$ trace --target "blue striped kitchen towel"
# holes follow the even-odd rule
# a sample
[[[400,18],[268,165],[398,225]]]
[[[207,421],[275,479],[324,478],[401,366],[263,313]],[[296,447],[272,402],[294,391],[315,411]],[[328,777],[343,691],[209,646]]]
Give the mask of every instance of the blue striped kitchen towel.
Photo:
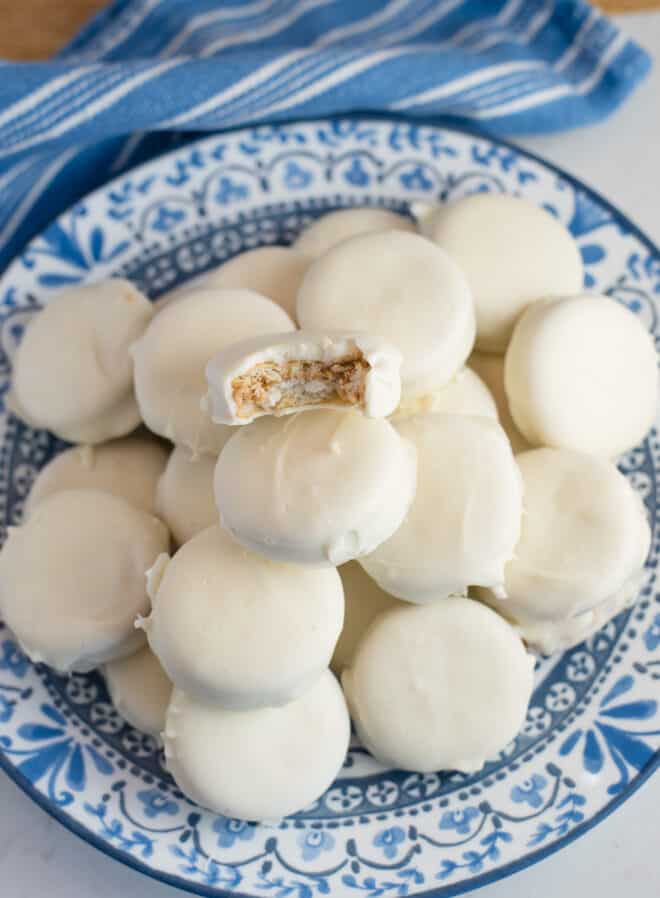
[[[501,133],[517,134],[550,131],[592,123],[608,115],[626,98],[651,67],[649,57],[608,19],[581,0],[117,0],[99,15],[53,61],[34,63],[0,62],[0,268],[55,215],[91,189],[135,163],[190,138],[191,133],[262,122],[323,116],[355,110],[458,120]]]

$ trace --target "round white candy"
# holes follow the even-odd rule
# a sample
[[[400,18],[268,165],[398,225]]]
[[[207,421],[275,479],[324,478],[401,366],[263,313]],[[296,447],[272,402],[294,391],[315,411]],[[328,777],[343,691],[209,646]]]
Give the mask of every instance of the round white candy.
[[[205,289],[205,275],[196,275],[174,288],[162,294],[153,302],[155,314],[159,314],[166,306],[185,295],[199,289]]]
[[[41,501],[56,492],[71,489],[87,488],[96,489],[122,497],[137,507],[149,512],[154,513],[156,486],[167,461],[167,449],[162,443],[144,434],[136,434],[129,437],[94,446],[76,446],[64,451],[51,460],[38,474],[33,484],[26,503],[24,517],[28,516]]]
[[[164,740],[167,767],[183,792],[200,805],[224,816],[252,821],[274,822],[287,815],[301,810],[318,798],[331,784],[343,765],[349,741],[350,723],[343,694],[333,675],[327,670],[299,697],[284,706],[246,711],[235,711],[210,707],[175,689],[168,712]]]
[[[515,424],[531,444],[563,448],[611,457],[627,450],[643,439],[655,420],[658,400],[658,360],[652,337],[633,313],[609,297],[584,294],[576,296],[539,302],[530,307],[518,322],[505,361],[505,386]]]
[[[416,465],[414,448],[396,432],[386,419],[370,419],[355,411],[315,410],[282,418],[264,417],[241,429],[226,445],[219,458],[215,474],[215,496],[223,526],[242,544],[267,557],[302,564],[337,565],[372,551],[399,528],[415,495]]]
[[[506,602],[498,601],[492,597],[488,590],[478,590],[477,595],[510,621],[516,630],[531,649],[545,655],[562,652],[586,640],[603,627],[620,612],[634,604],[647,578],[643,569],[605,601],[591,609],[563,619],[549,620],[526,618],[519,622],[506,614],[507,609]]]
[[[73,442],[96,443],[127,434],[139,425],[140,415],[133,393],[133,365],[129,350],[132,343],[142,334],[153,314],[152,304],[126,280],[112,279],[95,284],[68,288],[56,296],[29,324],[15,357],[12,383],[14,408],[33,426],[47,428],[62,438]]]
[[[247,290],[197,289],[181,295],[164,307],[155,317],[143,336],[133,347],[136,395],[144,421],[151,430],[190,450],[194,454],[218,454],[227,438],[227,430],[213,423],[200,406],[206,392],[205,367],[210,358],[222,348],[251,336],[266,333],[279,333],[294,329],[293,322],[280,307],[265,297]]]
[[[213,489],[213,477],[216,461],[215,457],[207,455],[192,459],[188,451],[176,446],[170,456],[164,471],[158,483],[156,501],[157,513],[167,524],[177,545],[183,545],[199,532],[217,522],[218,518]]]
[[[568,230],[550,213],[524,199],[502,194],[479,193],[438,208],[427,207],[420,212],[420,230],[449,253],[465,273],[473,294],[477,320],[477,347],[488,352],[504,352],[517,319],[526,306],[542,297],[568,295],[578,292],[582,288],[583,276],[582,259],[577,245]]]
[[[650,531],[642,502],[624,476],[608,461],[566,450],[538,449],[519,454],[517,460],[523,478],[524,510],[521,535],[514,558],[507,565],[505,575],[506,598],[496,606],[517,622],[526,638],[526,624],[545,624],[561,624],[610,600],[622,589],[628,589],[632,581],[637,581],[649,549]]]
[[[351,666],[342,675],[344,690],[359,738],[378,760],[391,766],[422,772],[452,769],[473,773],[505,747],[522,726],[532,690],[534,661],[511,626],[494,612],[470,598],[448,598],[424,607],[402,606],[378,616],[359,645]]]
[[[344,605],[341,581],[335,569],[302,567],[267,560],[246,551],[218,526],[212,526],[193,537],[169,561],[165,555],[150,575],[151,616],[140,623],[147,632],[149,643],[175,685],[198,699],[227,708],[243,709],[287,703],[309,687],[329,663],[343,623]]]
[[[531,449],[530,445],[517,428],[511,415],[509,404],[504,387],[504,357],[490,353],[483,353],[474,351],[468,361],[469,365],[487,386],[496,404],[499,421],[509,440],[514,454]]]
[[[586,638],[605,626],[609,621],[625,609],[629,608],[635,603],[648,580],[648,572],[644,567],[637,575],[633,575],[624,585],[604,602],[594,608],[591,612],[593,616],[591,629],[581,640]],[[570,643],[566,642],[562,648],[568,648],[577,643],[574,638]]]
[[[448,383],[462,367],[472,348],[475,332],[474,306],[466,279],[456,263],[443,251],[426,239],[415,234],[396,231],[386,231],[351,238],[331,250],[312,264],[304,278],[298,296],[298,319],[302,328],[317,331],[344,329],[376,334],[384,338],[400,349],[403,359],[401,374],[403,397],[421,395]]]
[[[240,254],[204,276],[201,281],[201,286],[228,289],[242,288],[252,290],[269,298],[283,308],[291,318],[295,321],[296,299],[300,284],[310,263],[309,258],[294,249],[277,246],[268,246],[251,250]]]
[[[165,716],[172,692],[172,685],[155,655],[146,645],[139,651],[127,657],[109,662],[104,667],[103,672],[110,697],[119,714],[132,726],[139,730],[157,737],[165,730]]]
[[[391,420],[397,420],[414,415],[436,412],[451,414],[462,414],[491,417],[497,420],[498,414],[495,401],[488,388],[478,375],[468,367],[465,367],[445,386],[423,396],[403,401],[395,412],[390,416]]]
[[[521,479],[506,436],[496,422],[486,417],[435,413],[402,420],[395,425],[401,436],[416,445],[418,458],[418,483],[416,497],[405,521],[392,537],[359,562],[384,590],[400,598],[421,603],[456,593],[464,593],[469,585],[489,585],[499,591],[504,581],[504,566],[513,555],[520,531],[522,500]]]
[[[381,590],[377,583],[369,576],[357,562],[353,561],[341,566],[338,570],[343,584],[345,603],[344,624],[331,661],[331,669],[338,674],[351,662],[357,646],[372,622],[382,612],[401,604],[397,599]]]
[[[324,215],[306,228],[294,243],[294,249],[312,258],[318,258],[336,245],[351,237],[386,230],[415,231],[415,224],[409,219],[385,209],[368,207],[340,210]]]
[[[0,555],[0,611],[32,661],[42,661],[62,672],[87,671],[107,661],[127,655],[139,648],[144,639],[134,626],[135,616],[148,610],[144,573],[168,546],[169,536],[165,527],[159,520],[129,504],[126,500],[98,490],[83,489],[58,492],[45,499],[35,508],[26,524],[19,528],[12,528]]]

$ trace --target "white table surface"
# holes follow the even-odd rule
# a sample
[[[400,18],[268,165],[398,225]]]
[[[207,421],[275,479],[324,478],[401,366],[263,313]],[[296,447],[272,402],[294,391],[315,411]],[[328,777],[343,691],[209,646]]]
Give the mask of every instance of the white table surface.
[[[605,195],[660,245],[660,24],[660,12],[621,17],[625,29],[655,55],[656,67],[651,77],[626,106],[611,121],[586,130],[525,140],[519,143],[566,169]],[[656,898],[660,895],[660,776],[655,776],[609,818],[571,845],[536,866],[472,894],[482,898],[573,898],[577,896]],[[183,898],[183,892],[149,879],[111,860],[69,833],[22,794],[15,785],[0,772],[0,897],[12,898]]]

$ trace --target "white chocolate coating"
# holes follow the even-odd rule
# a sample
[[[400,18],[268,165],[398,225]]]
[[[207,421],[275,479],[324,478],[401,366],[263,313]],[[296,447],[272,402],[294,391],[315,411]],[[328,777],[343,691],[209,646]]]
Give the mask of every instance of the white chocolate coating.
[[[522,435],[516,426],[511,415],[509,404],[504,387],[504,357],[490,353],[485,353],[474,351],[467,362],[487,386],[496,404],[499,422],[509,439],[514,455],[532,448],[528,442]]]
[[[626,582],[623,587],[616,592],[605,601],[592,610],[593,616],[591,630],[580,639],[586,639],[605,626],[622,611],[633,606],[637,600],[641,591],[648,581],[648,571],[644,568]],[[576,644],[577,640],[573,639],[570,644],[566,643],[561,646],[562,650]]]
[[[503,194],[480,193],[459,200],[446,206],[418,208],[420,231],[447,251],[464,272],[473,294],[477,321],[477,348],[484,351],[501,353],[505,351],[517,319],[528,305],[543,297],[571,295],[583,288],[583,265],[578,247],[568,230],[551,214],[527,200]]]
[[[415,449],[384,419],[370,419],[355,411],[313,410],[284,418],[262,417],[230,438],[219,458],[215,474],[215,496],[223,526],[243,545],[267,557],[300,564],[337,565],[371,552],[399,528],[415,495],[416,479]]]
[[[165,467],[168,455],[167,447],[145,433],[138,433],[128,437],[93,446],[76,446],[62,452],[50,461],[38,474],[33,484],[25,505],[24,518],[28,516],[40,502],[52,494],[63,490],[84,488],[97,489],[122,497],[137,507],[155,514],[156,485]]]
[[[145,572],[169,545],[169,533],[159,520],[116,496],[94,489],[58,491],[35,507],[26,525],[11,530],[0,555],[0,611],[28,656],[35,662],[45,662],[60,672],[87,671],[101,664],[136,651],[144,641],[143,635],[134,628],[135,616],[146,612],[149,604],[145,586]]]
[[[326,214],[307,227],[293,244],[293,248],[311,258],[318,258],[336,245],[354,236],[386,230],[415,231],[415,224],[409,219],[385,209],[364,207],[340,210]]]
[[[418,396],[447,384],[463,366],[473,346],[475,331],[474,305],[466,279],[456,263],[442,250],[417,234],[395,231],[385,231],[351,238],[335,247],[313,263],[304,278],[298,296],[298,319],[302,328],[317,331],[340,329],[377,334],[401,349],[403,358],[401,377],[404,398]]]
[[[228,289],[249,289],[269,298],[283,308],[291,319],[295,321],[296,299],[300,284],[310,263],[309,258],[292,248],[277,246],[266,246],[247,251],[231,259],[202,277],[200,283],[205,288],[209,287]]]
[[[419,414],[438,412],[449,414],[464,414],[490,417],[497,420],[498,414],[496,403],[488,388],[478,375],[467,366],[459,371],[447,385],[427,395],[403,401],[391,416],[393,421]]]
[[[397,599],[381,590],[377,583],[371,578],[357,562],[353,561],[341,566],[338,570],[343,584],[345,603],[344,624],[330,664],[332,670],[338,675],[351,662],[358,644],[374,619],[381,613],[401,604]]]
[[[203,274],[198,274],[186,280],[178,286],[160,295],[153,303],[156,315],[169,304],[186,294],[193,291],[207,286],[205,282],[207,275]]]
[[[508,618],[506,602],[497,601],[488,590],[477,590],[477,597],[485,601],[495,610],[509,620],[529,648],[543,655],[549,655],[567,650],[591,637],[623,610],[634,604],[647,578],[645,570],[641,570],[622,587],[606,600],[592,609],[582,612],[576,616],[553,620],[538,620],[529,618],[519,621]]]
[[[435,413],[402,420],[395,425],[400,434],[416,446],[418,458],[418,483],[416,497],[404,522],[391,538],[359,562],[384,590],[400,598],[421,603],[466,591],[469,585],[490,585],[499,592],[504,582],[504,567],[513,555],[520,532],[522,501],[522,482],[506,436],[496,422],[486,417]]]
[[[505,386],[513,418],[518,428],[532,445],[543,445],[612,457],[630,449],[643,439],[656,418],[658,399],[658,358],[652,338],[636,315],[611,298],[592,294],[581,295],[539,302],[528,309],[517,324],[505,361]]]
[[[198,533],[169,560],[164,556],[150,575],[149,591],[153,612],[139,624],[147,631],[148,641],[173,683],[194,698],[226,708],[242,709],[284,704],[303,692],[327,667],[343,624],[344,605],[341,581],[335,569],[302,567],[267,560],[245,550],[217,525]]]
[[[213,422],[229,425],[244,425],[266,414],[285,415],[317,407],[346,409],[351,407],[352,393],[358,406],[369,417],[385,417],[393,412],[399,404],[401,392],[400,369],[402,360],[400,351],[381,338],[370,335],[330,332],[323,334],[297,331],[275,336],[265,335],[237,343],[215,355],[206,366],[206,375],[209,386],[208,406]],[[266,390],[268,395],[263,409],[258,402],[247,403],[239,409],[234,388],[235,379],[249,375],[252,369],[267,363],[276,371],[285,371],[297,362],[318,364],[317,378],[306,383],[294,369],[288,381],[285,375]],[[352,390],[345,399],[333,391],[332,365],[357,358],[368,367],[365,372],[359,368],[348,385]],[[277,408],[287,393],[294,404]],[[322,368],[328,370],[325,380]]]
[[[351,666],[342,674],[342,683],[359,738],[379,761],[395,767],[422,772],[450,769],[473,773],[504,749],[523,724],[532,690],[534,661],[511,626],[497,614],[474,600],[459,597],[445,599],[423,607],[402,606],[378,616],[360,643]]]
[[[172,685],[155,655],[147,645],[136,653],[124,658],[109,662],[102,669],[110,697],[119,714],[132,726],[141,731],[159,738],[165,727],[166,712],[172,695]]]
[[[133,365],[129,350],[130,346],[144,331],[153,315],[152,304],[126,280],[110,279],[99,283],[68,288],[56,296],[30,323],[16,353],[12,380],[13,406],[30,425],[45,428],[71,442],[96,443],[122,436],[135,429],[140,422],[140,414],[133,393]]]
[[[610,600],[621,590],[634,589],[649,550],[651,534],[643,504],[627,480],[610,462],[568,450],[538,449],[520,454],[517,458],[524,482],[523,525],[515,556],[506,567],[505,586],[507,598],[496,604],[507,617],[516,621],[527,639],[527,623],[531,634],[533,624],[562,624]]]
[[[205,455],[193,459],[188,451],[179,447],[175,447],[158,482],[156,501],[157,514],[164,520],[171,532],[175,543],[180,547],[198,533],[217,522],[218,518],[213,489],[213,478],[216,460],[213,456]]]
[[[252,821],[274,822],[305,807],[318,798],[330,785],[342,767],[349,744],[350,722],[343,694],[333,675],[326,670],[304,694],[284,706],[246,711],[234,711],[210,707],[175,689],[169,708],[164,737],[166,765],[182,791],[200,805],[225,816]]]
[[[240,340],[263,333],[278,333],[294,329],[293,323],[280,307],[263,296],[246,290],[197,289],[183,294],[165,306],[155,317],[143,336],[132,348],[135,364],[135,392],[144,421],[151,430],[190,450],[194,454],[218,454],[227,438],[227,431],[213,423],[200,406],[206,392],[205,367],[210,358],[222,348]]]

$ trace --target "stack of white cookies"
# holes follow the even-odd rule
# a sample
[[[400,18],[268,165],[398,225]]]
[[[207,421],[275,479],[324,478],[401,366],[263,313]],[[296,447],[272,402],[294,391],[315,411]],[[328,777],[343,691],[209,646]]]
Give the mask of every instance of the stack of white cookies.
[[[407,769],[475,771],[505,748],[524,722],[533,684],[534,656],[578,644],[634,600],[642,582],[651,533],[642,501],[616,467],[616,457],[642,440],[655,419],[658,385],[655,345],[635,315],[608,297],[583,293],[581,254],[567,230],[550,213],[511,196],[479,194],[442,207],[412,206],[413,220],[376,208],[337,211],[314,222],[291,248],[269,247],[245,253],[153,305],[127,281],[115,279],[68,290],[53,299],[30,323],[15,358],[11,404],[24,421],[78,445],[55,457],[37,477],[25,507],[24,524],[11,530],[0,557],[0,612],[29,657],[67,673],[102,668],[116,708],[132,725],[162,737],[168,769],[188,797],[218,813],[250,820],[275,820],[315,801],[340,771],[348,745],[351,717],[362,743],[382,762]]]

